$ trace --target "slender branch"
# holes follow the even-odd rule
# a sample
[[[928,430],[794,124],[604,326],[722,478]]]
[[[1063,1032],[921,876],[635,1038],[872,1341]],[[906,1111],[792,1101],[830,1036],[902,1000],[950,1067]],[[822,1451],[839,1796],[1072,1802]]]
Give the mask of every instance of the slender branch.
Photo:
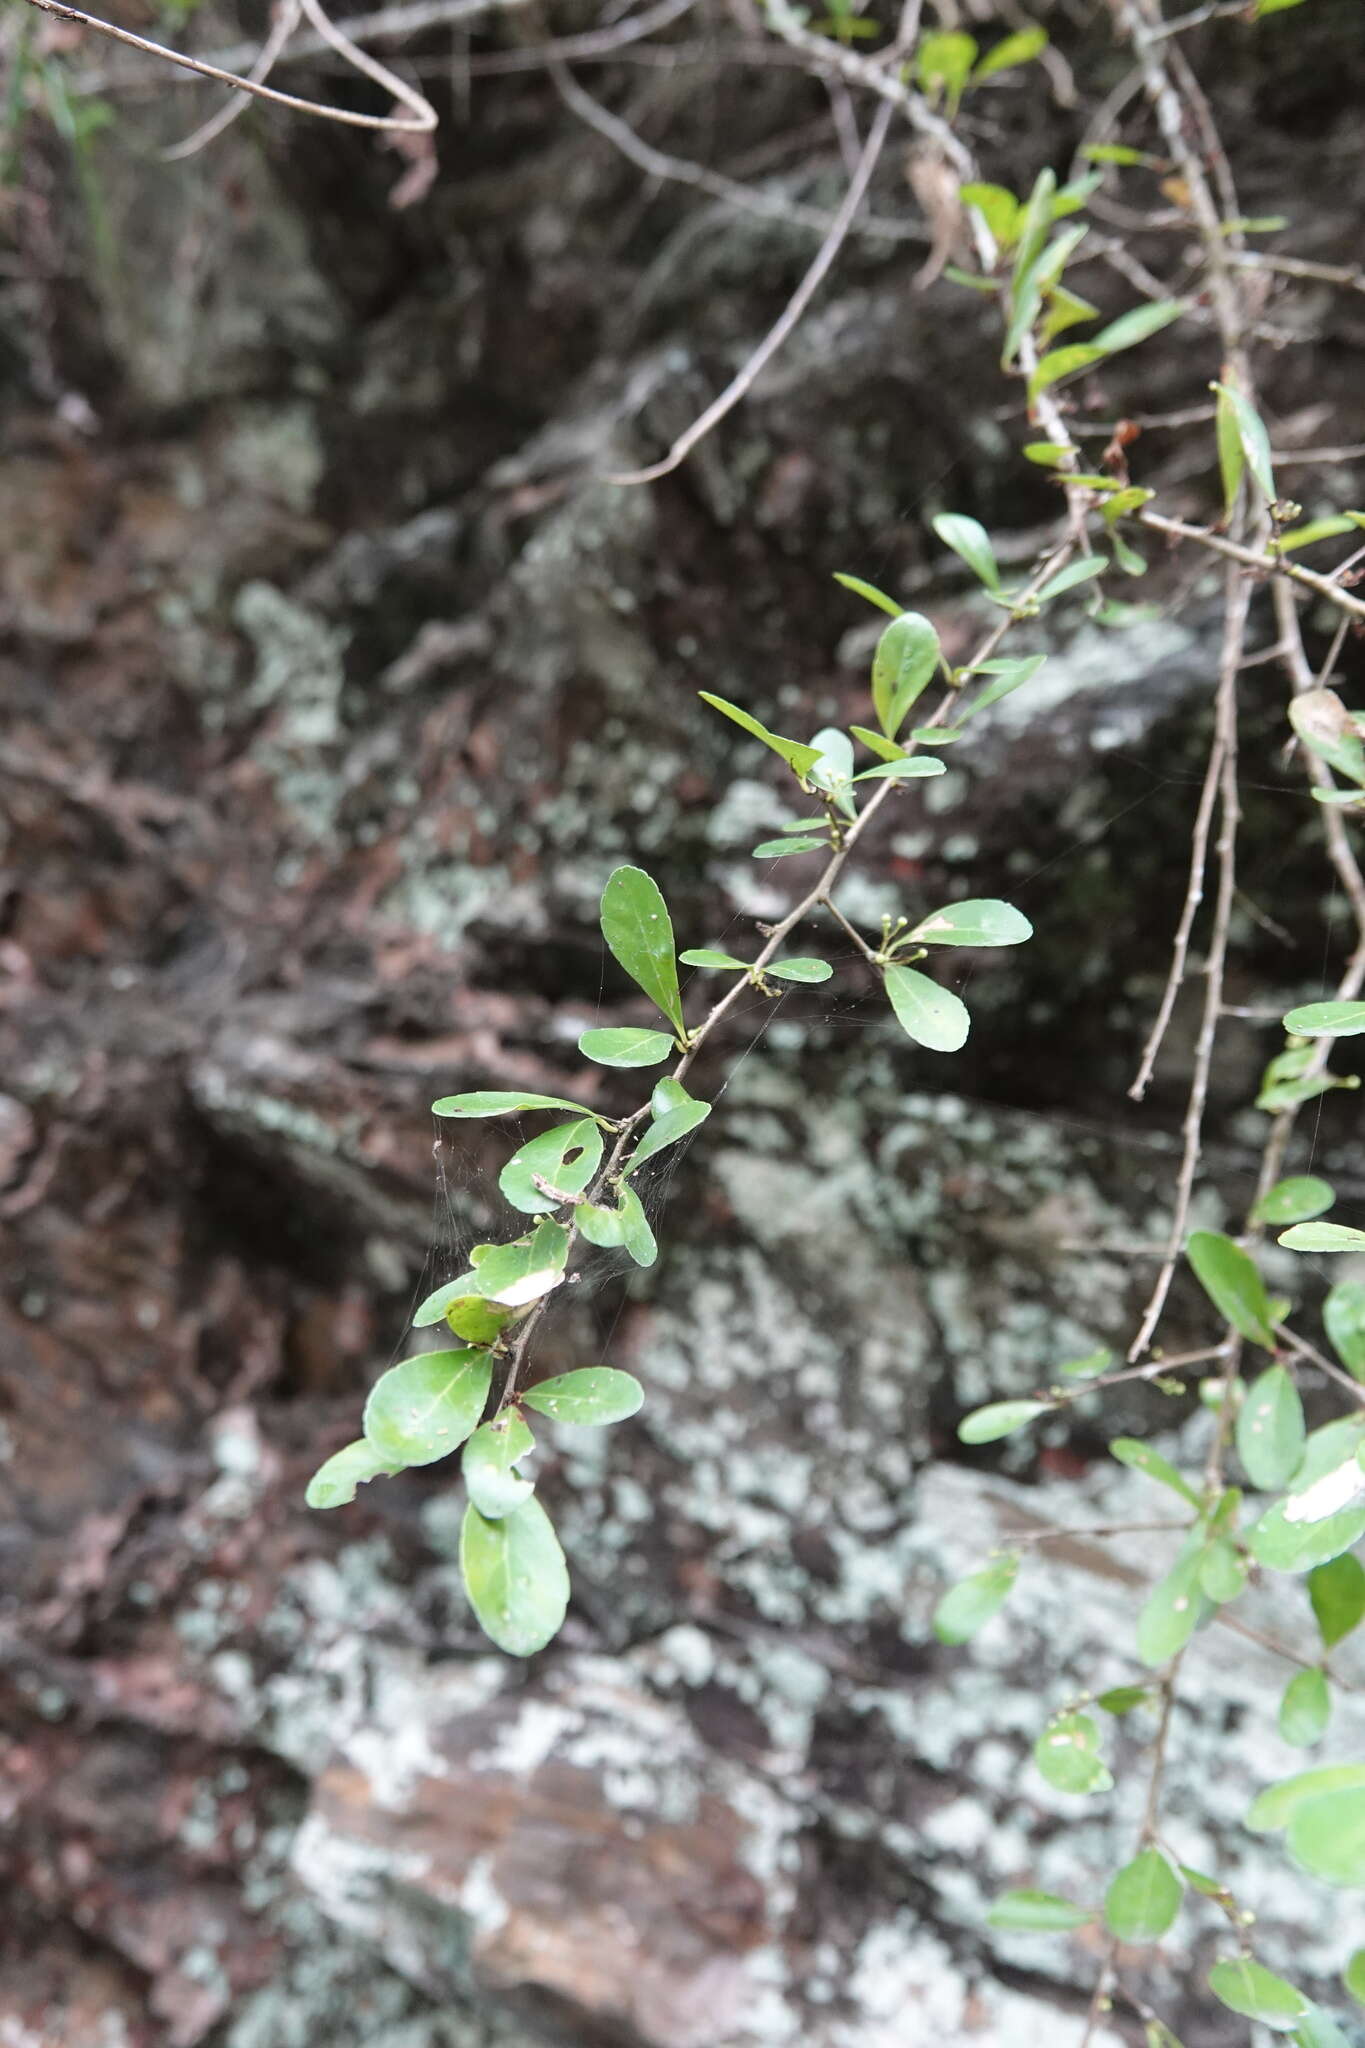
[[[863,55],[806,28],[789,0],[768,0],[764,16],[781,39],[808,60],[812,68],[823,73],[833,71],[849,83],[872,90],[902,114],[921,133],[932,138],[963,179],[970,179],[975,172],[970,153],[947,123],[929,109],[922,97],[907,85],[896,70],[894,75],[886,61]],[[904,39],[898,34],[896,48],[887,56],[899,55],[898,47]]]
[[[811,229],[823,235],[832,234],[837,224],[837,215],[740,182],[714,170],[661,151],[646,143],[626,122],[610,112],[583,89],[561,63],[547,56],[544,61],[565,104],[583,121],[612,144],[624,156],[650,176],[688,185],[739,211]],[[927,237],[918,225],[868,213],[852,223],[850,231],[872,238],[923,244]]]
[[[1133,515],[1140,524],[1173,538],[1190,540],[1230,560],[1257,571],[1266,577],[1285,578],[1313,591],[1353,617],[1365,619],[1365,602],[1344,590],[1329,577],[1310,570],[1285,556],[1251,548],[1212,531],[1141,508]]]
[[[222,107],[181,142],[159,152],[164,162],[184,161],[197,153],[223,133],[250,105],[252,95],[248,92],[234,92]],[[302,12],[302,0],[280,0],[275,9],[269,35],[247,77],[250,84],[263,83],[279,59],[298,23]]]
[[[724,390],[674,443],[662,461],[641,470],[607,475],[605,480],[620,485],[636,485],[655,481],[673,472],[693,450],[748,393],[768,363],[794,331],[835,260],[855,220],[882,149],[894,109],[885,101],[875,113],[855,177],[851,180],[840,207],[814,259],[778,319]],[[562,67],[550,67],[559,85]]]
[[[438,127],[438,115],[427,100],[390,71],[360,51],[354,43],[325,16],[317,0],[303,0],[303,10],[321,38],[410,110],[408,115],[365,115],[324,102],[307,100],[176,51],[89,14],[60,0],[27,0],[29,4],[53,16],[93,30],[176,66],[301,113],[372,131],[426,133]]]
[[[1151,1081],[1157,1057],[1167,1031],[1177,995],[1185,979],[1189,942],[1194,920],[1203,898],[1210,832],[1223,768],[1223,745],[1221,735],[1216,733],[1212,741],[1191,839],[1191,855],[1187,888],[1160,1005],[1142,1052],[1138,1073],[1128,1091],[1130,1098],[1141,1102]]]

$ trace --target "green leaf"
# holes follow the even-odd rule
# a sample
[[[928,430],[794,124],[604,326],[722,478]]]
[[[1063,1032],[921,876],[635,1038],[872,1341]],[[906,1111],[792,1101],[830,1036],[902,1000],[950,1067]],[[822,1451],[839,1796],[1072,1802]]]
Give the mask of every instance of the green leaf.
[[[795,837],[764,842],[752,850],[752,858],[778,858],[808,853],[814,851],[829,851],[829,844],[827,840],[810,837]]]
[[[627,1372],[605,1368],[580,1368],[541,1382],[520,1396],[523,1404],[545,1414],[556,1422],[588,1426],[605,1426],[634,1416],[643,1404],[644,1392],[640,1382]]]
[[[1065,377],[1075,374],[1102,359],[1104,352],[1093,343],[1075,343],[1048,352],[1042,356],[1028,381],[1028,397],[1030,404],[1043,392]]]
[[[885,987],[898,1021],[908,1036],[918,1044],[937,1051],[955,1051],[965,1043],[970,1027],[970,1015],[959,998],[916,970],[892,964],[884,969]]]
[[[1143,152],[1129,145],[1115,144],[1086,144],[1079,153],[1088,161],[1095,164],[1110,164],[1118,166],[1131,166],[1144,164],[1147,160]]]
[[[1251,1258],[1227,1236],[1211,1232],[1194,1232],[1187,1243],[1187,1256],[1197,1279],[1222,1317],[1246,1338],[1273,1351],[1275,1343],[1268,1297],[1261,1277]]]
[[[651,1092],[650,1107],[651,1115],[657,1120],[673,1110],[693,1105],[696,1100],[679,1081],[670,1076],[665,1076],[657,1080]]]
[[[1038,175],[1020,219],[1016,241],[1016,252],[1009,293],[1010,313],[1002,355],[1002,367],[1008,368],[1017,353],[1024,336],[1031,328],[1040,306],[1041,292],[1035,275],[1053,219],[1053,205],[1057,189],[1055,174],[1046,166]]]
[[[1342,1972],[1342,1982],[1345,1989],[1359,2003],[1365,2006],[1365,1948],[1360,1948],[1353,1952]]]
[[[625,1170],[626,1175],[632,1174],[650,1159],[687,1136],[709,1116],[712,1107],[710,1103],[690,1099],[657,1117],[641,1139]]]
[[[1365,746],[1353,718],[1335,692],[1324,688],[1302,691],[1290,699],[1288,711],[1289,720],[1303,746],[1356,785],[1365,784]],[[1359,1011],[1365,1006],[1358,1004],[1305,1005],[1308,1011]],[[1348,1035],[1363,1028],[1357,1023],[1328,1030],[1320,1035]]]
[[[487,1518],[472,1504],[466,1511],[461,1534],[460,1565],[467,1594],[480,1625],[498,1647],[513,1656],[527,1657],[543,1647],[557,1634],[567,1609],[570,1588],[567,1567],[550,1519],[538,1500],[531,1499],[501,1518]]]
[[[1152,1668],[1165,1664],[1175,1656],[1213,1609],[1200,1587],[1201,1551],[1197,1548],[1185,1552],[1166,1576],[1153,1588],[1138,1617],[1137,1650],[1140,1661]]]
[[[657,1243],[651,1230],[638,1194],[628,1183],[623,1183],[620,1192],[619,1204],[621,1217],[621,1242],[637,1265],[651,1267],[657,1259]]]
[[[1352,2044],[1330,2016],[1320,2008],[1309,2003],[1305,2015],[1291,2036],[1296,2048],[1352,2048]]]
[[[1215,415],[1215,433],[1225,505],[1225,517],[1231,518],[1245,470],[1245,457],[1236,414],[1228,391],[1216,384],[1211,387],[1216,392]]]
[[[623,1245],[623,1222],[619,1210],[590,1204],[580,1204],[574,1210],[574,1220],[577,1228],[586,1241],[600,1248],[617,1248]]]
[[[1238,1455],[1253,1484],[1267,1492],[1289,1484],[1302,1460],[1307,1435],[1302,1403],[1292,1376],[1284,1367],[1276,1365],[1261,1374],[1247,1392],[1235,1425]]]
[[[969,79],[978,53],[978,45],[973,37],[961,31],[939,31],[923,36],[917,46],[916,69],[919,83],[924,89],[940,84],[947,93],[950,107],[954,111],[962,91]]]
[[[1331,1713],[1331,1697],[1327,1679],[1320,1670],[1301,1670],[1289,1682],[1282,1697],[1278,1717],[1279,1733],[1284,1741],[1294,1747],[1307,1748],[1320,1740],[1327,1728]]]
[[[524,1307],[552,1290],[561,1282],[568,1249],[568,1230],[558,1224],[542,1218],[529,1238],[489,1248],[472,1273],[465,1277],[461,1292],[479,1295],[509,1307]]]
[[[1365,1283],[1347,1281],[1339,1283],[1330,1290],[1323,1307],[1323,1323],[1330,1341],[1348,1371],[1359,1380],[1365,1381]]]
[[[994,1441],[1013,1433],[1041,1414],[1050,1412],[1051,1403],[1019,1399],[988,1404],[969,1413],[958,1425],[957,1435],[962,1442],[975,1445]]]
[[[873,701],[880,725],[888,738],[894,740],[906,714],[931,680],[940,662],[939,636],[929,620],[916,612],[903,612],[882,632],[873,660],[871,686]]]
[[[1093,338],[1093,344],[1103,355],[1111,355],[1143,342],[1172,323],[1188,310],[1186,302],[1179,300],[1164,300],[1140,305],[1108,325]]]
[[[682,964],[700,968],[747,972],[749,964],[719,951],[703,948],[685,950],[679,957]]]
[[[929,778],[943,774],[945,770],[943,762],[937,758],[921,756],[903,757],[859,772],[854,780],[860,782],[872,779],[904,780]]]
[[[897,602],[875,587],[859,578],[842,572],[834,572],[834,580],[853,593],[858,595],[893,617],[900,616],[902,608]]]
[[[949,1645],[959,1645],[974,1636],[1004,1604],[1014,1584],[1019,1564],[1017,1553],[1000,1558],[949,1588],[938,1602],[931,1625],[938,1640]]]
[[[1310,546],[1321,540],[1357,531],[1360,521],[1347,513],[1322,517],[1299,526],[1279,531],[1275,542],[1280,552],[1289,553]]]
[[[1075,325],[1098,317],[1098,308],[1062,285],[1055,285],[1048,294],[1046,315],[1039,331],[1040,346],[1046,351],[1056,335]],[[1031,452],[1031,448],[1046,446],[1063,461],[1077,451],[1047,444],[1031,444],[1023,450],[1030,460],[1041,461],[1041,457]]]
[[[1365,1790],[1365,1762],[1323,1766],[1296,1774],[1268,1788],[1257,1797],[1246,1815],[1244,1825],[1254,1833],[1269,1833],[1285,1828],[1301,1807],[1318,1800],[1329,1803],[1340,1795]]]
[[[447,1456],[464,1442],[480,1421],[491,1383],[491,1357],[483,1348],[432,1351],[403,1361],[386,1372],[374,1386],[365,1405],[363,1425],[365,1437],[379,1456],[400,1467],[427,1465]]]
[[[971,680],[982,674],[991,674],[995,680],[959,715],[964,721],[1001,700],[1026,683],[1038,672],[1047,658],[1041,654],[1020,659],[985,662],[972,672]]]
[[[1359,1505],[1357,1480],[1362,1476],[1354,1450],[1360,1439],[1358,1427],[1347,1421],[1313,1432],[1294,1492],[1268,1509],[1249,1535],[1250,1548],[1259,1563],[1274,1571],[1307,1572],[1352,1549],[1365,1533],[1365,1506]],[[1317,1443],[1325,1438],[1326,1464],[1317,1456]],[[1342,1455],[1337,1447],[1349,1438],[1350,1446]]]
[[[823,983],[832,977],[833,969],[829,963],[813,957],[795,956],[772,962],[763,970],[766,975],[776,979],[811,985]]]
[[[962,559],[987,589],[999,593],[1001,581],[989,535],[978,521],[966,515],[946,513],[935,516],[932,522],[933,530],[939,539]]]
[[[1103,573],[1108,566],[1106,559],[1100,556],[1090,556],[1070,563],[1044,584],[1034,595],[1034,603],[1042,605]]]
[[[481,1091],[473,1093],[443,1097],[432,1104],[432,1114],[445,1118],[485,1118],[539,1109],[555,1109],[573,1112],[579,1116],[593,1116],[599,1121],[606,1122],[585,1106],[568,1100],[516,1091]]]
[[[905,750],[895,742],[887,739],[884,735],[859,725],[851,725],[850,730],[852,735],[885,761],[894,761],[905,758]]]
[[[1235,1959],[1220,1961],[1209,1972],[1209,1988],[1224,2006],[1237,2013],[1255,2020],[1276,2032],[1291,2032],[1307,2010],[1306,2001],[1287,1981],[1277,1976],[1249,1957],[1241,1956]]]
[[[1346,1791],[1333,1798],[1310,1800],[1296,1807],[1289,1821],[1287,1843],[1292,1856],[1306,1869],[1326,1883],[1343,1888],[1365,1887],[1365,1790]]]
[[[577,1047],[584,1056],[606,1066],[620,1068],[636,1068],[661,1064],[675,1051],[675,1042],[669,1034],[637,1027],[590,1029],[580,1036]]]
[[[1117,1873],[1105,1893],[1104,1918],[1111,1933],[1124,1942],[1147,1943],[1157,1941],[1167,1932],[1177,1916],[1182,1898],[1182,1886],[1174,1868],[1163,1852],[1154,1846],[1145,1848]]]
[[[1273,474],[1269,438],[1263,422],[1245,396],[1230,385],[1215,383],[1213,387],[1220,403],[1225,399],[1245,461],[1267,501],[1275,501],[1276,489]],[[1220,421],[1226,416],[1219,412]]]
[[[1189,1504],[1197,1508],[1202,1505],[1200,1497],[1171,1463],[1143,1441],[1127,1438],[1121,1438],[1110,1442],[1109,1451],[1118,1461],[1172,1490]]]
[[[1007,36],[977,61],[973,77],[974,84],[1003,70],[1025,64],[1036,57],[1048,42],[1047,31],[1039,26],[1032,26]]]
[[[1026,444],[1022,451],[1026,459],[1039,466],[1050,469],[1058,469],[1079,453],[1078,449],[1046,441]]]
[[[1000,1931],[1068,1932],[1090,1924],[1095,1918],[1094,1910],[1081,1907],[1054,1895],[1040,1891],[1016,1890],[1002,1894],[994,1900],[987,1913],[987,1924]]]
[[[1083,1380],[1099,1377],[1113,1365],[1113,1353],[1106,1348],[1101,1347],[1081,1358],[1063,1363],[1057,1369],[1061,1377]]]
[[[1252,1223],[1291,1224],[1318,1216],[1330,1208],[1335,1199],[1335,1192],[1327,1182],[1312,1176],[1300,1176],[1282,1180],[1272,1187],[1256,1204],[1251,1214]]]
[[[1052,1722],[1035,1744],[1034,1758],[1043,1777],[1058,1790],[1081,1794],[1098,1793],[1112,1788],[1113,1777],[1098,1754],[1098,1727],[1091,1716],[1076,1713],[1062,1716]]]
[[[1288,1012],[1283,1019],[1284,1029],[1299,1036],[1312,1037],[1326,1036],[1331,1037],[1365,1034],[1365,1001],[1328,1001],[1301,1006]]]
[[[1365,1616],[1365,1569],[1354,1555],[1346,1553],[1312,1570],[1308,1580],[1309,1596],[1324,1647],[1329,1650],[1353,1631]]]
[[[619,964],[670,1021],[681,1036],[684,1032],[672,925],[664,899],[652,877],[631,865],[616,868],[607,881],[601,904],[601,927],[606,944]]]
[[[1226,1604],[1240,1596],[1247,1583],[1247,1565],[1232,1544],[1220,1539],[1209,1544],[1202,1554],[1199,1573],[1200,1590],[1215,1604]]]
[[[1113,1687],[1097,1697],[1096,1703],[1102,1710],[1119,1718],[1149,1701],[1152,1696],[1151,1688],[1140,1686]]]
[[[508,1161],[499,1177],[499,1187],[510,1204],[525,1214],[549,1214],[561,1205],[535,1187],[533,1176],[538,1176],[566,1194],[576,1195],[586,1188],[600,1164],[604,1144],[597,1123],[590,1116],[569,1124],[559,1125],[529,1141]]]
[[[1004,947],[1023,943],[1033,936],[1033,929],[1028,919],[1009,903],[993,899],[969,899],[937,910],[920,922],[908,937],[910,942],[968,947]]]
[[[782,758],[799,778],[804,778],[819,757],[818,750],[772,733],[751,715],[712,693],[701,691],[698,696],[762,742]]]
[[[461,1295],[447,1303],[442,1318],[454,1334],[464,1339],[467,1344],[491,1345],[515,1312],[477,1296]]]
[[[996,184],[973,181],[962,185],[959,196],[963,203],[974,208],[982,217],[994,241],[1002,251],[1008,251],[1018,231],[1020,212],[1019,202],[1009,190]]]
[[[477,1428],[465,1444],[462,1456],[462,1473],[472,1505],[487,1519],[499,1519],[521,1507],[534,1493],[534,1482],[516,1473],[513,1467],[534,1448],[534,1439],[523,1418],[513,1409],[504,1409],[497,1417]]]
[[[1297,1225],[1281,1234],[1277,1240],[1280,1245],[1290,1249],[1308,1253],[1340,1253],[1365,1249],[1365,1232],[1351,1227],[1322,1222],[1311,1222]]]
[[[391,1475],[403,1467],[386,1460],[368,1441],[356,1440],[328,1458],[312,1477],[305,1496],[306,1503],[311,1509],[326,1510],[354,1502],[358,1486],[382,1475]]]
[[[926,745],[945,745],[954,743],[962,737],[964,728],[960,725],[954,727],[928,726],[913,728],[911,736],[916,743]]]

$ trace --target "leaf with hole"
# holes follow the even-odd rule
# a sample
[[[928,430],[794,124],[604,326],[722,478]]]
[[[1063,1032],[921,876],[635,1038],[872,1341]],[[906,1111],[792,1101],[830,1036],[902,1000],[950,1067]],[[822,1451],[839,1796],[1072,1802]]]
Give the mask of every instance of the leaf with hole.
[[[354,1502],[358,1486],[382,1475],[391,1475],[401,1469],[401,1464],[395,1464],[383,1457],[374,1445],[362,1439],[351,1443],[327,1459],[310,1480],[305,1496],[307,1507],[323,1511]]]
[[[1173,1865],[1162,1851],[1151,1845],[1141,1851],[1115,1875],[1105,1894],[1104,1915],[1108,1930],[1120,1940],[1131,1943],[1150,1943],[1159,1940],[1169,1929],[1178,1915],[1182,1897],[1182,1885]]]
[[[1032,1400],[1011,1400],[986,1405],[971,1412],[959,1423],[957,1433],[962,1442],[974,1445],[995,1441],[1015,1432],[1039,1415],[1049,1412],[1051,1404]]]
[[[618,963],[682,1035],[684,1028],[679,991],[673,930],[667,907],[658,886],[646,872],[631,865],[616,868],[608,879],[601,902],[601,927],[606,944]]]
[[[1306,2002],[1293,1986],[1248,1956],[1215,1963],[1209,1974],[1208,1983],[1216,1998],[1232,2012],[1256,2020],[1274,2032],[1291,2032],[1306,2012]]]
[[[1055,1719],[1037,1740],[1033,1754],[1041,1774],[1055,1788],[1069,1793],[1092,1794],[1113,1789],[1112,1775],[1098,1753],[1098,1726],[1088,1714],[1072,1713]]]
[[[1291,1678],[1281,1699],[1278,1716],[1278,1728],[1282,1739],[1291,1746],[1301,1748],[1311,1747],[1326,1733],[1331,1713],[1331,1696],[1327,1679],[1321,1670],[1301,1670]]]
[[[804,779],[819,756],[818,750],[772,733],[758,720],[727,701],[711,693],[703,691],[698,693],[702,699],[778,754],[800,779]]]
[[[933,1618],[934,1635],[943,1643],[956,1646],[972,1638],[1003,1606],[1015,1582],[1019,1561],[1017,1554],[1010,1554],[996,1560],[949,1588],[937,1603]]]
[[[626,1419],[639,1411],[645,1397],[640,1382],[627,1372],[605,1368],[581,1368],[541,1382],[520,1396],[523,1404],[545,1414],[556,1422],[601,1427]]]
[[[569,1195],[578,1195],[587,1186],[601,1162],[603,1147],[601,1133],[593,1118],[583,1118],[573,1123],[559,1125],[525,1143],[506,1164],[499,1177],[499,1188],[511,1205],[526,1214],[549,1214],[562,1205],[535,1185],[536,1177]]]
[[[534,1437],[521,1415],[509,1407],[474,1431],[462,1451],[462,1473],[471,1503],[487,1519],[499,1519],[523,1505],[534,1493],[534,1482],[517,1473],[513,1467],[534,1449]]]
[[[965,1043],[970,1030],[970,1015],[958,997],[916,970],[892,964],[884,969],[885,987],[897,1019],[908,1036],[918,1044],[937,1051],[955,1051]]]
[[[545,1646],[558,1632],[567,1610],[570,1587],[564,1556],[549,1517],[534,1497],[501,1518],[486,1518],[472,1503],[466,1511],[461,1533],[460,1564],[466,1591],[481,1627],[498,1647],[512,1655],[526,1658]]]
[[[1093,1909],[1083,1908],[1052,1894],[1029,1890],[1015,1890],[1000,1895],[993,1902],[986,1915],[988,1925],[1001,1932],[1068,1932],[1090,1924],[1096,1916]]]
[[[871,692],[879,724],[888,738],[893,740],[907,714],[934,675],[940,660],[939,636],[929,620],[917,612],[903,612],[886,627],[879,640],[872,664]]]
[[[1225,1235],[1208,1231],[1191,1233],[1187,1246],[1187,1256],[1201,1287],[1219,1312],[1241,1335],[1269,1350],[1275,1347],[1269,1300],[1261,1276],[1249,1255]]]
[[[1282,1180],[1269,1189],[1253,1208],[1250,1219],[1253,1223],[1292,1224],[1318,1217],[1331,1207],[1335,1199],[1335,1192],[1328,1183],[1314,1176],[1299,1176]]]
[[[908,942],[982,948],[1006,947],[1023,943],[1033,936],[1033,929],[1028,919],[1012,905],[996,899],[969,899],[937,910],[921,921],[907,937]]]
[[[676,1050],[675,1042],[669,1034],[637,1027],[591,1029],[580,1035],[578,1050],[596,1063],[615,1068],[636,1068],[660,1064]]]
[[[1307,1434],[1302,1402],[1291,1374],[1283,1366],[1273,1366],[1260,1375],[1247,1392],[1236,1422],[1236,1443],[1239,1457],[1252,1483],[1264,1491],[1273,1491],[1290,1483],[1302,1460]]]
[[[1365,1569],[1354,1555],[1343,1553],[1333,1560],[1312,1570],[1308,1580],[1309,1597],[1324,1647],[1329,1650],[1355,1630],[1365,1616]]]
[[[399,1467],[433,1464],[459,1447],[479,1423],[488,1395],[491,1379],[491,1357],[484,1348],[433,1351],[410,1358],[387,1371],[374,1386],[365,1405],[363,1424],[365,1437],[380,1457]]]

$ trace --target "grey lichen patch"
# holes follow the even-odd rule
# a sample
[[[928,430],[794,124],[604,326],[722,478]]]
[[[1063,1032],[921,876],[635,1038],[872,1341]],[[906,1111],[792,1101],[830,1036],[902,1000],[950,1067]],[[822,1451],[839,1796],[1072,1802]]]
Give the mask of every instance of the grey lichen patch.
[[[349,634],[300,605],[267,582],[256,580],[242,586],[233,606],[234,621],[251,642],[257,660],[245,697],[250,706],[273,713],[251,749],[307,838],[324,839],[333,833],[342,784],[324,756],[341,738],[340,702],[344,681],[343,657]]]

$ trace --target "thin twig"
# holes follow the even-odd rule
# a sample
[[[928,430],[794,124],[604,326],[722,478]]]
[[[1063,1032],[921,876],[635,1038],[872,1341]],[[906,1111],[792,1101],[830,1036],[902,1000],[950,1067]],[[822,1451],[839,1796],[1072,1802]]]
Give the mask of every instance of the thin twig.
[[[1157,1057],[1166,1034],[1178,992],[1185,980],[1189,942],[1194,920],[1203,898],[1209,838],[1223,766],[1222,736],[1216,733],[1212,742],[1191,838],[1191,855],[1186,894],[1173,946],[1169,969],[1158,1012],[1144,1046],[1137,1076],[1127,1092],[1131,1099],[1141,1102],[1151,1081]]]
[[[409,109],[409,115],[365,115],[324,102],[304,99],[189,56],[84,12],[59,0],[27,0],[29,4],[53,16],[87,28],[176,66],[300,113],[371,131],[422,133],[432,132],[438,125],[437,113],[427,100],[389,70],[363,54],[348,37],[331,23],[315,0],[303,0],[303,10],[322,39]]]
[[[749,392],[765,367],[792,334],[834,262],[857,215],[885,141],[894,108],[884,101],[874,116],[855,176],[850,182],[840,208],[815,257],[777,321],[722,392],[675,441],[662,461],[641,470],[606,475],[605,480],[622,486],[650,483],[670,474]]]
[[[849,83],[872,90],[903,114],[920,133],[932,137],[963,180],[975,175],[971,154],[946,122],[930,110],[921,96],[910,88],[899,75],[899,64],[894,75],[884,58],[881,63],[807,29],[788,0],[767,0],[765,19],[782,40],[799,53],[820,73],[835,72]],[[902,39],[898,34],[896,48],[887,55],[897,55]]]
[[[222,107],[181,142],[159,152],[166,162],[182,161],[196,154],[223,133],[250,105],[252,96],[248,91],[234,92]],[[297,25],[302,11],[302,0],[279,0],[272,22],[270,33],[247,77],[250,84],[263,83],[280,57]]]
[[[1144,507],[1132,515],[1142,525],[1173,538],[1190,540],[1230,560],[1257,571],[1267,578],[1285,578],[1315,592],[1352,617],[1365,619],[1365,602],[1344,590],[1328,576],[1312,571],[1284,556],[1254,549],[1205,528],[1167,517]]]

